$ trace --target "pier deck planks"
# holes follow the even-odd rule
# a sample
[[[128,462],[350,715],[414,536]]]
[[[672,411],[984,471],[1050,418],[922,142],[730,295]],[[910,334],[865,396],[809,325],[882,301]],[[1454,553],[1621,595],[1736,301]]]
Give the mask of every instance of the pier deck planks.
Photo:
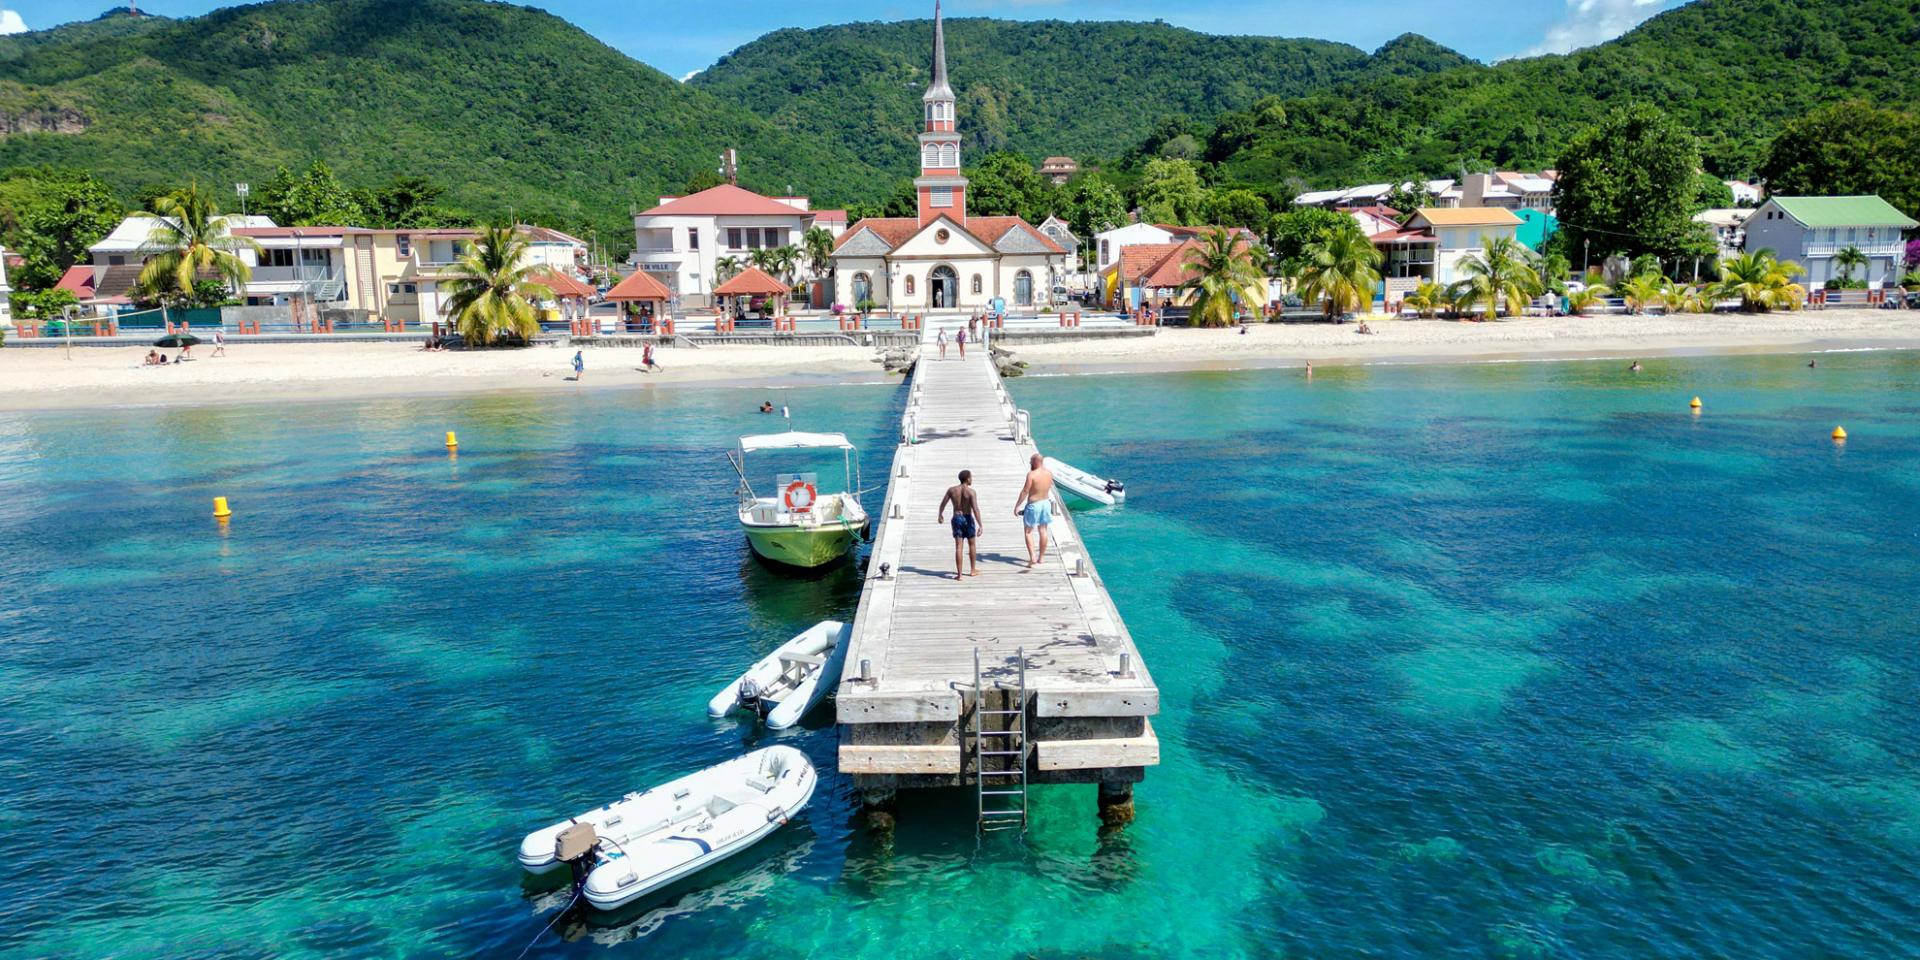
[[[1042,566],[1028,570],[1022,523],[1013,512],[1035,445],[1013,439],[1012,410],[982,349],[961,360],[953,348],[944,362],[932,347],[923,348],[908,406],[918,442],[899,446],[890,475],[888,498],[875,520],[875,542],[838,698],[840,723],[953,724],[964,712],[963,697],[973,682],[973,649],[981,650],[983,671],[990,677],[1012,678],[1015,650],[1024,648],[1037,717],[1124,718],[1134,726],[1158,710],[1158,692],[1089,557],[1082,576],[1071,576],[1072,564],[1087,553],[1056,490],[1052,545]],[[937,520],[940,500],[961,469],[971,469],[985,524],[979,540],[980,576],[955,580],[953,572],[953,540],[948,523]],[[860,748],[842,746],[843,763],[876,755],[863,750],[879,742],[871,738]],[[890,772],[855,761],[847,772]],[[1153,749],[1135,753],[1157,763],[1157,742],[1146,732]],[[872,679],[860,679],[861,661],[869,663]],[[1130,673],[1120,676],[1122,653],[1128,654]],[[1083,751],[1089,757],[1121,755],[1111,751]],[[881,563],[890,564],[893,579],[881,578]],[[899,752],[905,765],[912,749]],[[1061,749],[1062,760],[1077,754]]]

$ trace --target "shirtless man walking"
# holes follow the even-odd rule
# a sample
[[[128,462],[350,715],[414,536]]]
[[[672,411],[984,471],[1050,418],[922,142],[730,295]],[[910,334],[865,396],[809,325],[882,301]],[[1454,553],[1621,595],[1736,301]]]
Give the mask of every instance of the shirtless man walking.
[[[1029,554],[1029,568],[1037,566],[1044,558],[1048,542],[1052,510],[1053,477],[1043,464],[1043,457],[1036,452],[1030,459],[1030,469],[1017,500],[1014,515],[1022,518],[1026,543]],[[1036,553],[1034,538],[1038,528],[1038,550]]]
[[[976,493],[971,486],[971,470],[961,470],[958,475],[959,483],[946,491],[938,511],[937,522],[946,522],[946,509],[951,505],[953,509],[951,527],[955,543],[956,581],[964,576],[962,568],[962,544],[964,540],[966,556],[972,567],[971,576],[978,576],[977,561],[977,538],[984,527]]]

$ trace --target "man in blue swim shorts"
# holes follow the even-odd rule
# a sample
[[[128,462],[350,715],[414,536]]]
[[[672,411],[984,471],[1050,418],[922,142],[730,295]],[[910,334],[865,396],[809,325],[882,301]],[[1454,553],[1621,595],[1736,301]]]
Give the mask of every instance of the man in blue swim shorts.
[[[1044,458],[1036,452],[1030,459],[1030,470],[1016,502],[1014,515],[1022,518],[1029,557],[1029,569],[1043,561],[1047,549],[1052,511],[1052,497],[1054,478],[1044,466]],[[1038,550],[1034,549],[1036,528],[1038,532]]]
[[[962,545],[964,541],[966,555],[972,566],[971,576],[978,576],[977,559],[977,538],[983,528],[983,521],[980,514],[977,495],[971,486],[971,470],[961,470],[958,475],[959,483],[946,491],[938,511],[937,522],[946,522],[946,509],[951,505],[954,511],[950,522],[955,544],[956,581],[962,578]]]

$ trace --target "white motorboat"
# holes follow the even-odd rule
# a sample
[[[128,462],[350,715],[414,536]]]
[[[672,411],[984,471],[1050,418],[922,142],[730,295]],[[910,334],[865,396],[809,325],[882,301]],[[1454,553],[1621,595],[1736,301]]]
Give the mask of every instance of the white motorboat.
[[[799,634],[763,658],[710,700],[707,714],[715,719],[738,709],[749,710],[765,717],[766,726],[774,731],[791,727],[822,701],[838,683],[851,633],[850,626],[838,621],[823,621]]]
[[[1117,480],[1098,477],[1051,457],[1046,457],[1044,463],[1061,489],[1081,499],[1102,505],[1114,505],[1125,501],[1125,485]]]
[[[753,551],[771,561],[803,568],[819,567],[846,555],[867,530],[869,519],[858,497],[859,477],[854,447],[843,434],[792,432],[739,438],[739,459],[734,466],[740,477],[737,509],[739,521]],[[748,480],[745,466],[748,455],[764,451],[783,452],[791,456],[822,450],[839,450],[843,456],[843,480],[851,486],[837,492],[822,489],[817,472],[775,474],[775,496],[760,496]]]
[[[557,846],[563,833],[578,824],[591,825],[595,837],[586,855],[592,858],[581,891],[589,904],[603,910],[613,910],[744,850],[785,824],[809,802],[817,786],[817,776],[807,756],[793,747],[775,746],[755,751],[531,833],[522,842],[518,861],[531,873],[546,873],[563,864]]]

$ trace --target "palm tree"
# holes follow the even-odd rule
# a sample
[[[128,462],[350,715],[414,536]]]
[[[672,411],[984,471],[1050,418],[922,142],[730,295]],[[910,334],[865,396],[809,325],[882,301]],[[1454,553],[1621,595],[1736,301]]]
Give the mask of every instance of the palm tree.
[[[1200,245],[1187,251],[1183,260],[1183,272],[1191,276],[1180,289],[1194,291],[1189,322],[1195,326],[1231,326],[1236,320],[1236,300],[1250,305],[1259,302],[1258,291],[1265,285],[1265,275],[1255,264],[1251,248],[1228,229],[1218,227],[1204,235]]]
[[[525,262],[526,242],[512,226],[496,226],[484,228],[459,261],[449,267],[439,287],[448,294],[445,309],[468,345],[492,345],[511,335],[530,340],[539,331],[533,300],[552,297],[551,289],[532,280],[536,267]]]
[[[1605,285],[1596,283],[1587,286],[1580,290],[1567,294],[1568,306],[1572,313],[1584,316],[1589,309],[1598,304],[1612,292]]]
[[[1662,290],[1660,297],[1669,313],[1691,313],[1695,314],[1711,312],[1712,302],[1701,288],[1669,282]]]
[[[1357,229],[1333,230],[1305,245],[1297,274],[1299,292],[1304,302],[1324,298],[1326,316],[1330,319],[1370,302],[1373,290],[1381,283],[1380,266],[1383,254]]]
[[[1442,285],[1430,280],[1423,280],[1403,297],[1402,304],[1412,308],[1423,318],[1432,318],[1440,308],[1446,305],[1446,289]]]
[[[1658,274],[1643,273],[1623,281],[1617,288],[1625,300],[1629,313],[1637,314],[1642,313],[1650,306],[1656,303],[1666,303],[1666,290],[1668,285],[1666,279]]]
[[[1765,312],[1775,309],[1792,310],[1806,299],[1805,288],[1793,282],[1793,278],[1804,272],[1797,263],[1777,260],[1772,250],[1764,248],[1719,261],[1719,270],[1722,279],[1719,288],[1720,295],[1740,298],[1742,310],[1748,312]]]
[[[1865,268],[1868,264],[1868,259],[1857,245],[1850,245],[1835,253],[1832,261],[1835,268],[1839,270],[1842,280],[1851,283],[1853,276],[1853,271],[1857,268]]]
[[[802,261],[804,255],[800,248],[792,245],[784,245],[774,249],[769,259],[774,269],[775,274],[791,285],[796,269]]]
[[[229,218],[218,213],[211,196],[201,191],[195,184],[154,200],[154,211],[141,214],[157,221],[148,238],[148,246],[157,249],[141,270],[137,282],[140,289],[155,295],[176,294],[191,295],[196,276],[212,274],[225,282],[237,292],[251,277],[251,270],[237,252],[244,249],[259,252],[259,246],[253,239],[233,236],[229,230]]]
[[[801,238],[807,261],[815,278],[827,278],[832,268],[832,252],[835,240],[831,232],[818,226],[807,229]]]
[[[716,261],[716,283],[722,283],[743,271],[745,265],[739,256],[730,255],[719,257]]]
[[[754,267],[770,274],[777,272],[777,260],[778,256],[774,248],[759,248],[751,251],[748,256],[748,263]]]
[[[1543,292],[1543,286],[1531,251],[1509,237],[1488,237],[1480,253],[1468,255],[1459,262],[1458,269],[1466,275],[1454,284],[1450,292],[1459,308],[1466,311],[1484,303],[1484,320],[1494,320],[1503,301],[1510,316],[1521,314],[1530,300]]]

